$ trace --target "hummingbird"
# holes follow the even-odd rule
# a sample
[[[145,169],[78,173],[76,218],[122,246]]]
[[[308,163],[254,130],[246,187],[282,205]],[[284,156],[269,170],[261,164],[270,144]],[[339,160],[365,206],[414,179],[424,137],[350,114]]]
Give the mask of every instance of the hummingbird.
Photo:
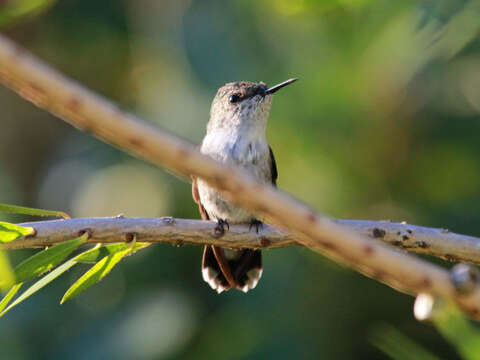
[[[212,103],[205,136],[200,144],[200,152],[222,163],[241,168],[249,173],[262,183],[276,186],[278,173],[273,152],[266,139],[266,126],[274,93],[298,79],[292,78],[269,88],[262,82],[257,83],[244,81],[227,83],[219,89]],[[213,245],[206,245],[203,250],[202,265],[202,279],[219,293],[233,288],[246,292],[256,287],[262,274],[262,256],[260,250],[246,249],[235,250],[223,248]],[[200,178],[192,177],[192,196],[198,206],[202,219],[216,221],[215,233],[221,237],[230,224],[249,224],[251,230],[254,226],[257,234],[263,223],[255,215],[225,200],[219,191]]]

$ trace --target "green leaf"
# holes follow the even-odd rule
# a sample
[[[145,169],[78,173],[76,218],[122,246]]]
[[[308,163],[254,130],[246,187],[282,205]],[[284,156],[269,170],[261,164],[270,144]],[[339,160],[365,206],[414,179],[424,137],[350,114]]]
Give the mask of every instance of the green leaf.
[[[21,237],[29,235],[34,233],[36,231],[30,227],[25,227],[0,221],[0,243],[7,243],[17,239]]]
[[[478,359],[480,352],[480,332],[478,328],[474,326],[470,320],[462,313],[454,303],[450,302],[445,302],[433,318],[433,322],[438,331],[454,346],[463,359],[468,360]]]
[[[87,240],[89,234],[85,233],[81,237],[58,244],[40,252],[25,260],[15,268],[15,277],[17,283],[26,281],[49,270],[61,262],[73,251]]]
[[[119,243],[108,245],[103,247],[97,246],[80,254],[54,269],[31,286],[10,305],[5,310],[5,308],[21,287],[23,282],[14,285],[0,302],[0,317],[17,305],[29,297],[79,262],[84,262],[89,263],[94,262],[103,257],[99,262],[95,265],[76,282],[70,288],[65,295],[61,302],[63,302],[76,296],[101,279],[125,256],[151,245],[148,243],[137,243],[131,244]],[[68,249],[65,248],[55,251],[46,258],[44,254],[55,247],[69,243],[69,248],[75,248],[82,244],[89,235],[85,234],[82,237],[62,243],[31,257],[23,263],[30,262],[29,266],[34,273],[39,268],[33,265],[43,263],[37,259],[35,261],[31,260],[36,256],[40,257],[40,253],[47,260],[47,264],[52,264],[49,268],[62,261],[73,249],[66,253]],[[41,270],[46,267],[40,266]]]
[[[106,256],[113,254],[120,251],[128,249],[129,245],[124,243],[114,243],[116,244],[111,244],[100,247],[101,246],[97,246],[78,255],[74,258],[77,262],[86,263],[95,263]],[[147,247],[151,244],[149,243],[144,243],[140,242],[135,244],[132,248],[132,253]]]
[[[387,324],[378,324],[371,332],[369,340],[373,345],[393,359],[396,360],[402,360],[406,359],[413,360],[440,360],[437,356],[433,354],[392,326]]]
[[[55,0],[11,0],[6,2],[7,3],[0,7],[0,26],[4,26],[12,24],[26,17],[35,15],[40,13],[44,11],[50,7],[55,3]]]
[[[67,291],[63,297],[60,303],[62,304],[66,301],[71,299],[75,297],[99,281],[109,273],[112,269],[125,255],[129,254],[133,250],[128,248],[128,249],[118,251],[107,256],[102,259],[91,268],[74,283]]]
[[[4,204],[0,204],[0,212],[4,212],[18,214],[23,214],[37,216],[52,216],[61,217],[66,219],[70,219],[70,216],[64,212],[32,208],[25,207],[13,205]]]
[[[24,283],[19,283],[12,286],[9,291],[0,302],[0,313],[1,313],[18,291],[22,285]]]
[[[0,251],[0,290],[5,291],[9,289],[15,282],[15,276],[12,270],[7,256],[4,252]]]
[[[23,293],[10,305],[4,310],[0,313],[0,317],[1,317],[10,310],[17,305],[54,280],[59,276],[78,263],[72,259],[71,259],[58,267],[40,279],[36,282]],[[19,287],[22,284],[16,284],[13,289],[17,286]],[[3,304],[5,297],[0,304]],[[13,297],[14,293],[13,294],[10,298]]]

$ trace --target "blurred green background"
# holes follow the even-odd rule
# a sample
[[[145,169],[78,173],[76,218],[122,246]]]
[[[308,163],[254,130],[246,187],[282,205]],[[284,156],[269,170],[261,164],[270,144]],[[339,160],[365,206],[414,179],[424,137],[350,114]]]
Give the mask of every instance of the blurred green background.
[[[5,33],[66,74],[153,123],[197,144],[203,137],[212,98],[223,83],[239,80],[264,81],[270,85],[295,76],[301,80],[275,95],[267,135],[277,158],[280,187],[332,216],[344,218],[387,219],[443,228],[480,236],[480,139],[480,0],[401,0],[253,0],[233,1],[211,0],[106,0],[0,1],[0,24]],[[388,357],[372,345],[372,335],[388,325],[411,337],[441,358],[458,359],[455,349],[431,326],[418,323],[412,316],[413,299],[332,263],[307,249],[289,248],[264,252],[264,275],[258,287],[247,295],[232,291],[219,296],[202,281],[200,271],[201,248],[192,246],[178,249],[167,245],[155,245],[123,261],[106,279],[71,302],[57,305],[65,289],[89,267],[74,269],[0,320],[0,359],[384,359]],[[1,87],[0,92],[0,202],[66,211],[76,218],[107,215],[199,217],[190,194],[190,185],[76,130]],[[33,252],[9,252],[14,264]],[[36,15],[19,18],[18,2]],[[31,218],[0,215],[0,220],[20,222]]]

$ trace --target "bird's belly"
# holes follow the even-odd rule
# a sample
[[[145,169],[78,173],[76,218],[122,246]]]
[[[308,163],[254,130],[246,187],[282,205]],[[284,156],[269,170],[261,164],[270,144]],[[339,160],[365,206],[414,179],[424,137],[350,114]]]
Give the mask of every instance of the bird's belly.
[[[242,223],[249,222],[256,218],[253,214],[224,200],[220,192],[215,189],[202,180],[198,178],[198,189],[201,202],[210,218],[213,220],[226,220],[231,223]],[[257,164],[248,163],[239,166],[259,180],[262,183],[266,184],[271,182],[270,170],[267,171],[267,163]],[[237,162],[235,165],[239,165]]]
[[[197,183],[201,202],[211,220],[218,220],[220,219],[228,221],[230,223],[242,223],[249,222],[254,219],[254,215],[239,207],[235,206],[231,203],[224,200],[222,196],[215,188],[211,187],[205,182],[199,179]]]
[[[271,183],[270,156],[268,144],[264,140],[260,141],[254,141],[250,138],[238,136],[231,138],[227,138],[214,134],[210,134],[203,140],[201,152],[225,164],[241,168],[263,183]],[[216,220],[222,219],[232,223],[241,223],[248,222],[255,218],[253,214],[224,200],[222,196],[216,189],[211,187],[199,178],[198,183],[199,196],[202,204],[211,219]]]
[[[232,204],[224,200],[219,192],[215,189],[209,186],[204,182],[200,180],[198,183],[198,190],[202,204],[211,220],[217,220],[222,219],[232,224],[249,222],[254,219],[253,215],[247,211]]]

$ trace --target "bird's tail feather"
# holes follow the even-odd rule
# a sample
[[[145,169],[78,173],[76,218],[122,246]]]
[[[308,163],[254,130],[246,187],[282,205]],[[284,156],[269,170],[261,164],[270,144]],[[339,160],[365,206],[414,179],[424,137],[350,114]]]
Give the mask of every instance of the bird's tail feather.
[[[206,245],[204,249],[202,261],[202,275],[204,280],[215,290],[219,293],[234,288],[246,292],[252,289],[257,285],[262,273],[262,256],[260,250],[245,249],[239,250],[230,250],[210,245]]]

